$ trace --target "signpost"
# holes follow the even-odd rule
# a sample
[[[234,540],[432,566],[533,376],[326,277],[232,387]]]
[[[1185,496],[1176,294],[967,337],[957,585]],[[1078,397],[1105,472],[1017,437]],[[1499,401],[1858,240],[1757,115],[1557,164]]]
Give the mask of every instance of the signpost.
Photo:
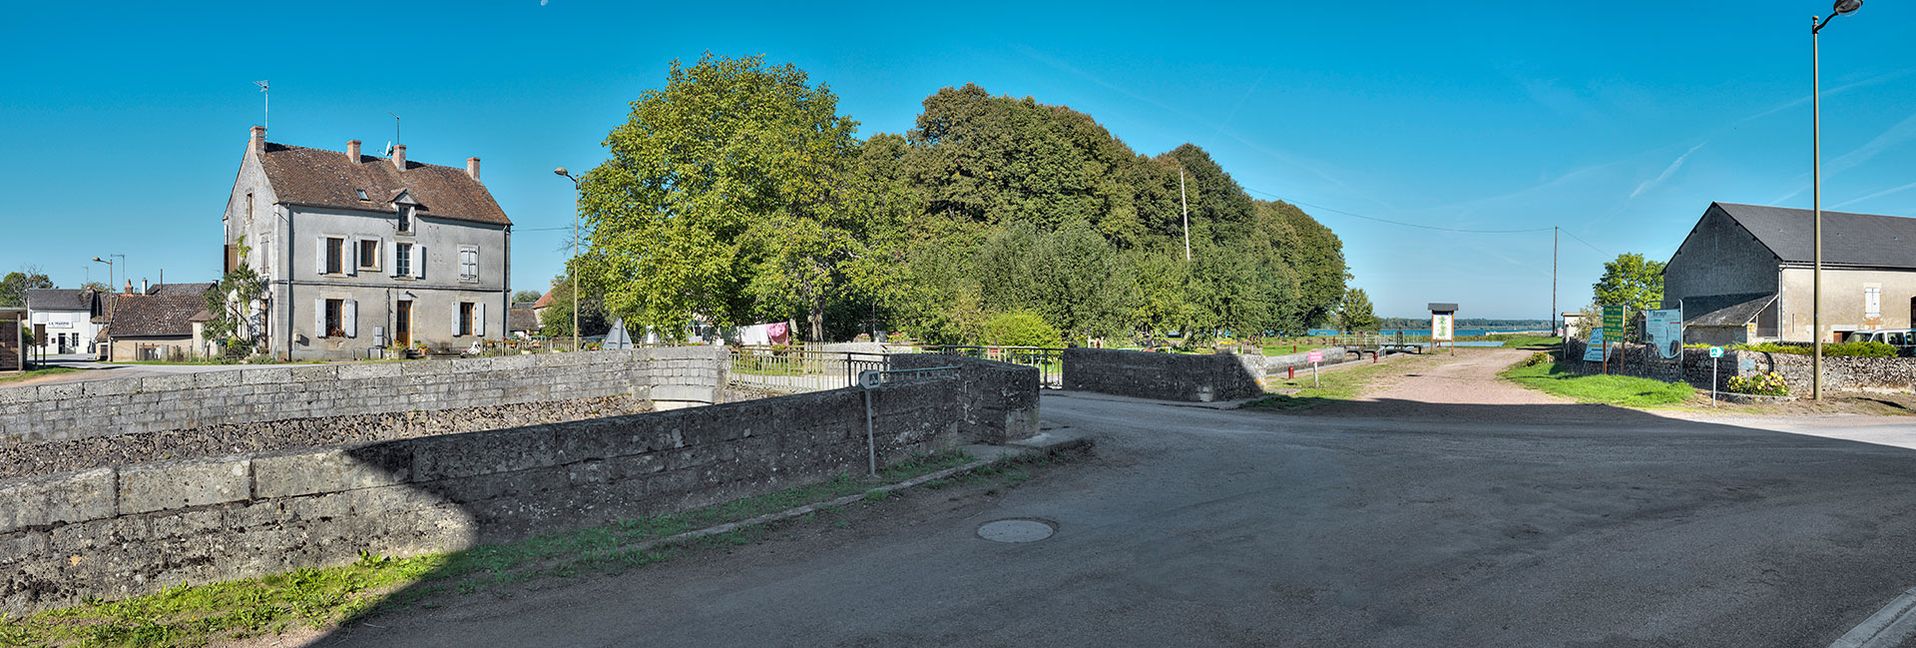
[[[1711,400],[1712,398],[1713,407],[1717,399],[1718,362],[1725,350],[1720,346],[1711,346],[1709,349],[1709,355],[1712,359]]]
[[[1679,358],[1682,350],[1681,311],[1677,309],[1644,310],[1646,320],[1644,332],[1646,342],[1654,346],[1663,359]]]
[[[1458,309],[1458,305],[1454,303],[1428,303],[1428,309],[1431,313],[1431,337],[1433,348],[1442,347],[1444,342],[1452,342],[1454,338],[1454,330],[1455,314]],[[1454,350],[1454,341],[1452,345]]]
[[[1602,327],[1610,332],[1609,339],[1621,341],[1627,339],[1626,316],[1625,307],[1619,305],[1613,306],[1607,305],[1602,307]],[[1610,344],[1607,339],[1604,345],[1603,364],[1603,373],[1608,374],[1608,354]]]
[[[1307,361],[1312,365],[1313,371],[1313,381],[1314,387],[1319,387],[1318,368],[1323,359],[1323,354],[1321,350],[1314,350],[1307,353]]]

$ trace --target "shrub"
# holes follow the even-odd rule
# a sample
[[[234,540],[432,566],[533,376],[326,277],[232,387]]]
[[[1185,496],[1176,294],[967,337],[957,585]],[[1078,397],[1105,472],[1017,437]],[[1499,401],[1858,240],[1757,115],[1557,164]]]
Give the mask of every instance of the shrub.
[[[1727,382],[1727,390],[1734,393],[1774,396],[1788,396],[1788,386],[1780,374],[1772,372],[1751,376],[1731,376]]]
[[[1551,364],[1554,364],[1554,358],[1548,352],[1535,352],[1525,359],[1520,366],[1529,367]]]
[[[1846,356],[1853,357],[1888,358],[1898,356],[1898,350],[1895,346],[1879,342],[1842,342],[1824,344],[1824,355],[1830,357]],[[1740,344],[1733,347],[1740,350],[1797,355],[1811,355],[1814,347],[1806,344],[1765,342],[1754,344]]]
[[[1016,310],[993,315],[983,324],[985,343],[1000,346],[1055,346],[1061,343],[1062,334],[1035,312],[1027,310]]]

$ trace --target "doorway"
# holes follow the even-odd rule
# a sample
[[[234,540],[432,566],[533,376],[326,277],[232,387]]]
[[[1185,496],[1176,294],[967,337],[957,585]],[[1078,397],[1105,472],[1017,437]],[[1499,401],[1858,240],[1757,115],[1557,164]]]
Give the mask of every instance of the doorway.
[[[395,314],[394,340],[399,347],[410,348],[413,342],[412,331],[412,300],[398,300],[396,305]]]

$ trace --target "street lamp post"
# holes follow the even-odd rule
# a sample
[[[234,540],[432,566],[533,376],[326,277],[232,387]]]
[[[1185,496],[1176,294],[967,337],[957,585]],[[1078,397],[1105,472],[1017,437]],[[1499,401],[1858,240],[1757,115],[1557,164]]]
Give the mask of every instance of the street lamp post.
[[[553,170],[556,175],[567,178],[573,182],[575,202],[573,230],[573,259],[567,271],[571,278],[572,324],[574,351],[581,351],[579,323],[580,296],[576,264],[579,246],[579,179],[571,174],[565,167],[561,166]]]
[[[118,257],[123,264],[125,260],[125,254],[109,254],[104,258],[96,256],[91,261],[105,264],[109,266],[109,271],[108,292],[115,292],[120,289],[114,284],[114,263],[111,258]]]
[[[1813,151],[1813,288],[1812,325],[1813,331],[1812,400],[1820,400],[1822,395],[1823,372],[1822,367],[1824,339],[1821,314],[1822,298],[1822,217],[1820,195],[1820,49],[1819,40],[1820,32],[1835,16],[1855,12],[1862,4],[1862,0],[1836,0],[1828,17],[1812,17]]]

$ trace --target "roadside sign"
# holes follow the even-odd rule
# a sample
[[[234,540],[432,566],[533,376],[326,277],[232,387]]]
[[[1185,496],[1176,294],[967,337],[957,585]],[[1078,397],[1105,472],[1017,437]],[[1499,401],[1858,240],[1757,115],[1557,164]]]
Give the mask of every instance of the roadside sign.
[[[1605,360],[1605,328],[1596,328],[1592,330],[1583,358],[1584,361],[1599,362]]]
[[[1314,364],[1321,363],[1323,360],[1323,353],[1319,350],[1315,350],[1307,353],[1307,362]]]
[[[1720,358],[1724,355],[1724,351],[1723,347],[1717,346],[1711,346],[1709,349],[1709,357],[1714,358]]]
[[[1620,339],[1626,336],[1622,335],[1625,330],[1625,307],[1620,305],[1614,306],[1602,306],[1602,326],[1611,331],[1617,332],[1616,337]]]
[[[1670,359],[1679,357],[1682,347],[1682,328],[1681,311],[1677,309],[1644,310],[1645,318],[1644,336],[1646,341],[1656,349],[1661,358]]]

